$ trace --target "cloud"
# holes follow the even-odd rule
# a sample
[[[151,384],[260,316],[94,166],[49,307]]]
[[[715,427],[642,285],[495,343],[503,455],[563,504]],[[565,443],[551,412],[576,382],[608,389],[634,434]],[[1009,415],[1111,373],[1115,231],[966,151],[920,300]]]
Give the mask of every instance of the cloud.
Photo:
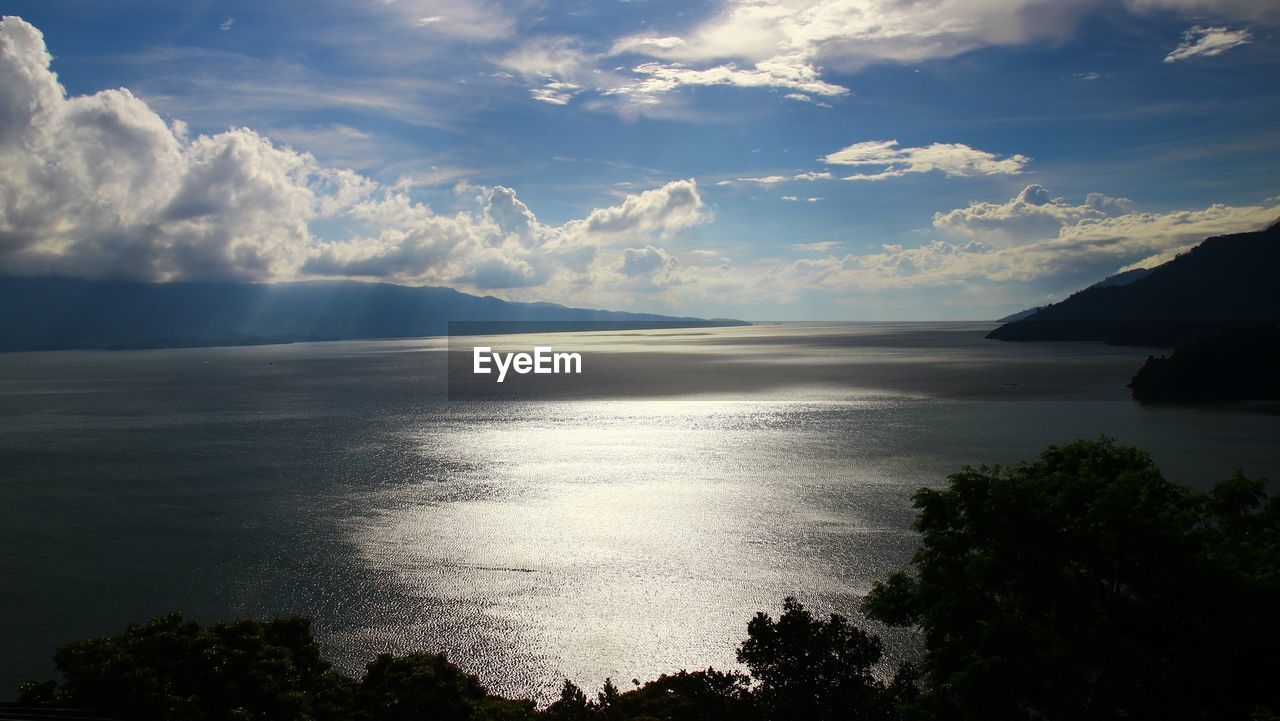
[[[1041,186],[1030,186],[1008,203],[974,203],[970,207],[935,215],[935,226],[969,234],[971,239],[950,240],[936,239],[914,248],[891,243],[874,252],[798,259],[778,269],[777,274],[793,287],[876,290],[965,285],[973,283],[1025,283],[1046,278],[1082,275],[1101,277],[1129,267],[1150,267],[1189,249],[1207,237],[1260,229],[1280,215],[1280,204],[1241,207],[1213,205],[1201,210],[1183,210],[1164,213],[1139,213],[1125,200],[1092,193],[1082,206],[1051,198]],[[1129,208],[1120,215],[1107,215],[1105,209]]]
[[[722,0],[703,20],[682,32],[646,32],[615,39],[608,55],[649,57],[657,61],[637,64],[634,71],[651,77],[617,90],[658,96],[684,86],[717,84],[744,87],[772,87],[796,91],[784,97],[803,102],[814,96],[839,96],[848,89],[821,77],[823,67],[850,74],[875,63],[913,63],[954,57],[980,48],[1063,42],[1072,37],[1088,15],[1115,9],[1096,0],[932,0],[923,3],[898,0]],[[1127,0],[1121,7],[1140,12],[1170,11],[1185,15],[1210,15],[1218,18],[1263,21],[1280,20],[1275,4],[1250,0]],[[1218,43],[1239,41],[1216,33],[1205,49],[1226,50]]]
[[[745,88],[778,88],[825,96],[838,96],[848,93],[847,88],[822,80],[816,67],[794,56],[783,56],[762,61],[749,68],[741,68],[732,62],[703,69],[694,68],[678,63],[649,62],[633,67],[633,72],[645,78],[608,89],[605,94],[621,94],[651,97],[672,92],[686,86],[733,86]]]
[[[897,140],[859,142],[827,155],[822,160],[828,164],[854,166],[884,166],[879,172],[846,176],[845,180],[879,180],[911,174],[938,171],[952,177],[976,176],[981,175],[1019,174],[1030,158],[1017,154],[1002,158],[995,154],[962,144],[934,143],[925,147],[900,147]]]
[[[227,17],[219,26],[219,30],[225,32],[231,30],[231,29],[235,23],[235,17]]]
[[[662,187],[629,196],[619,205],[594,210],[583,220],[570,222],[564,226],[566,232],[611,235],[631,233],[657,233],[663,237],[704,222],[709,219],[694,180],[680,180],[668,183]]]
[[[660,272],[671,272],[679,265],[676,259],[670,256],[665,250],[651,246],[646,246],[642,249],[630,248],[625,249],[621,266],[622,273],[630,277],[645,275],[653,275]]]
[[[668,239],[678,232],[709,219],[694,181],[682,180],[627,197],[618,205],[595,209],[585,217],[556,227],[542,223],[511,189],[500,186],[468,189],[479,194],[480,212],[439,215],[400,192],[354,205],[347,216],[363,222],[376,232],[345,240],[320,243],[302,269],[305,274],[461,285],[480,290],[536,289],[532,293],[553,293],[562,298],[577,293],[584,297],[609,289],[650,292],[675,281],[674,266],[669,272],[644,274],[624,272],[639,268],[609,262],[602,250],[628,248],[636,241]],[[643,283],[629,282],[640,275],[647,275]]]
[[[811,104],[816,106],[831,109],[832,105],[826,102],[816,100],[810,96],[803,93],[788,93],[784,95],[785,99]]]
[[[191,138],[182,122],[168,123],[128,90],[111,90],[69,98],[50,68],[51,58],[38,29],[12,16],[0,22],[0,266],[6,273],[150,280],[213,279],[269,281],[316,277],[348,277],[456,285],[475,290],[499,289],[523,297],[604,297],[620,282],[630,282],[647,260],[638,256],[629,265],[616,263],[626,249],[643,251],[711,218],[693,180],[679,180],[636,194],[558,226],[542,223],[511,188],[458,185],[456,199],[474,207],[441,214],[408,194],[418,185],[462,176],[452,169],[386,186],[352,171],[325,167],[311,157],[245,128]],[[644,282],[653,287],[677,282],[674,257],[664,251]],[[338,237],[318,238],[312,227],[322,221],[344,229]],[[324,133],[359,133],[336,125]]]
[[[600,92],[619,85],[622,81],[593,67],[598,58],[582,49],[576,39],[563,36],[537,36],[522,42],[515,48],[494,61],[499,67],[517,74],[531,85],[529,93],[534,100],[554,105],[567,105],[578,95],[588,90]]]
[[[608,55],[616,55],[626,53],[642,53],[646,51],[668,51],[686,44],[682,38],[674,36],[657,37],[641,36],[635,36],[628,38],[616,40]]]
[[[581,91],[581,87],[575,84],[561,81],[547,82],[543,87],[530,89],[530,94],[533,99],[555,105],[567,105],[574,96]]]
[[[508,257],[499,251],[490,249],[483,252],[473,262],[471,268],[455,278],[456,282],[483,289],[505,289],[529,287],[543,284],[547,278],[546,270],[540,271],[526,260]]]
[[[661,292],[684,283],[688,280],[679,273],[679,262],[664,249],[648,245],[642,248],[624,248],[621,262],[616,269],[626,279],[622,286],[633,292],[648,293]]]
[[[1213,57],[1251,41],[1251,33],[1247,30],[1232,30],[1226,27],[1214,27],[1194,26],[1183,33],[1183,42],[1163,59],[1166,64],[1197,57]]]
[[[267,279],[286,272],[300,263],[310,236],[308,224],[368,191],[370,182],[352,173],[322,168],[310,156],[276,146],[247,128],[188,140],[181,125],[170,126],[126,89],[69,98],[49,68],[50,58],[39,30],[17,17],[0,20],[0,95],[6,109],[0,119],[0,264],[10,272],[158,279],[197,278]]]
[[[738,58],[764,63],[775,58],[795,56],[806,62],[823,63],[850,70],[883,60],[910,62],[947,57],[988,45],[1014,45],[1039,40],[1053,40],[1068,37],[1092,3],[1070,1],[1051,3],[1034,0],[999,0],[977,4],[960,0],[937,0],[927,3],[908,3],[891,0],[728,0],[714,14],[682,36],[669,35],[661,46],[643,41],[653,35],[626,37],[614,43],[614,49],[684,62]]]
[[[1084,220],[1097,220],[1133,212],[1133,203],[1125,198],[1115,198],[1097,193],[1090,194],[1082,205],[1072,205],[1062,198],[1055,198],[1041,185],[1033,184],[1028,186],[1015,197],[1004,203],[975,202],[966,207],[934,215],[933,225],[936,229],[998,245],[1055,235],[1065,226],[1072,225]]]
[[[562,36],[537,36],[523,42],[511,51],[495,60],[499,67],[512,71],[530,80],[558,79],[562,80],[580,78],[589,74],[593,58],[579,47],[575,39]]]
[[[673,103],[672,96],[689,89],[712,86],[779,90],[787,100],[831,107],[826,100],[848,95],[851,89],[829,77],[832,71],[848,74],[876,63],[915,63],[957,56],[980,48],[1061,42],[1071,38],[1086,17],[1107,7],[1096,0],[1010,0],[905,2],[901,0],[719,0],[703,20],[683,29],[652,30],[615,38],[604,50],[592,37],[532,37],[495,62],[501,67],[516,70],[531,86],[531,98],[551,104],[568,105],[577,94],[545,87],[544,81],[571,82],[587,95],[586,109],[618,111],[624,119],[664,113],[657,108]],[[1127,0],[1131,10],[1210,14],[1219,17],[1264,16],[1246,0]],[[1217,44],[1227,38],[1214,35],[1201,52],[1221,52]],[[1095,80],[1097,73],[1081,73],[1078,77]],[[873,175],[855,176],[865,180],[892,176]]]
[[[726,186],[738,183],[749,183],[763,185],[773,185],[793,181],[806,181],[811,182],[821,180],[831,180],[834,176],[829,172],[816,172],[810,171],[791,175],[775,175],[748,177],[742,177],[732,180],[721,180],[716,183],[720,186]]]
[[[822,241],[818,242],[791,245],[790,249],[795,252],[812,253],[810,252],[826,253],[845,244],[837,241]]]
[[[488,42],[513,36],[517,28],[516,15],[508,4],[499,0],[470,0],[464,3],[453,0],[383,0],[378,2],[364,3],[373,14],[382,16],[392,24],[422,32],[426,31],[437,37],[450,37],[469,42]]]

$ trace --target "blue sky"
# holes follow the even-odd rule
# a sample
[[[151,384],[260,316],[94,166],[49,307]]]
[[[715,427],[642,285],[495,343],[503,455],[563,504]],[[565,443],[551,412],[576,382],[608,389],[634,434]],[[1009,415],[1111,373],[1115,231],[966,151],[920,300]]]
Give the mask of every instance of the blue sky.
[[[10,1],[1,37],[0,92],[10,110],[0,121],[0,272],[157,280],[345,278],[447,286],[511,299],[755,319],[985,319],[1055,299],[1122,268],[1160,262],[1208,235],[1255,229],[1280,216],[1280,9],[1272,2],[1233,0],[969,0],[776,0],[537,2],[429,0],[315,0],[308,2]]]

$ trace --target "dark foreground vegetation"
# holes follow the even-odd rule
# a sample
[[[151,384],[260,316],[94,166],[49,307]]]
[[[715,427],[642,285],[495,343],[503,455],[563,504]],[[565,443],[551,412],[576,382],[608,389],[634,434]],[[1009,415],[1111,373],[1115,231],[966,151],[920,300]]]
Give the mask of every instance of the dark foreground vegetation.
[[[340,719],[357,721],[566,719],[571,720],[881,720],[1276,719],[1280,704],[1274,661],[1280,635],[1280,503],[1264,494],[1264,482],[1235,475],[1205,494],[1166,480],[1146,454],[1104,439],[1048,448],[1037,461],[1013,467],[964,468],[942,489],[923,489],[913,497],[922,544],[909,568],[876,585],[862,607],[873,621],[918,629],[925,647],[917,663],[885,668],[880,638],[839,615],[817,618],[791,598],[777,619],[761,612],[749,623],[737,656],[750,675],[711,669],[663,676],[623,692],[608,680],[592,698],[568,681],[551,707],[493,696],[479,681],[439,655],[378,656],[359,680],[335,671],[321,656],[306,619],[244,620],[203,627],[176,614],[128,628],[122,635],[68,643],[55,653],[62,681],[24,685],[21,702],[106,709],[121,719],[191,721]]]
[[[1280,326],[1231,329],[1211,339],[1178,348],[1168,357],[1150,356],[1129,384],[1134,398],[1141,401],[1215,401],[1280,400]]]

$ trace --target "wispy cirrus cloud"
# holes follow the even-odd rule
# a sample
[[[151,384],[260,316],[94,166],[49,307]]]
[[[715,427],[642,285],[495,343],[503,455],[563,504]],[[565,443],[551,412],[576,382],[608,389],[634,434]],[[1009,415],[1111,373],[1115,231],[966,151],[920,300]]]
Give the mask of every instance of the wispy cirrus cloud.
[[[1211,57],[1219,55],[1233,48],[1250,43],[1252,36],[1248,30],[1233,30],[1226,27],[1214,27],[1194,26],[1183,33],[1183,42],[1163,59],[1165,63],[1172,63],[1197,57]]]
[[[774,185],[794,181],[812,182],[822,180],[830,180],[835,177],[829,172],[823,171],[808,171],[799,173],[784,175],[774,175],[747,177],[742,177],[718,181],[716,185],[725,186],[744,183],[762,185]]]
[[[926,4],[893,0],[721,0],[716,11],[685,30],[647,31],[617,38],[605,55],[654,59],[631,66],[631,72],[647,77],[614,88],[611,92],[644,95],[654,100],[685,87],[713,85],[790,90],[785,99],[830,106],[814,96],[830,98],[848,94],[849,88],[824,76],[824,68],[849,73],[877,63],[915,63],[952,57],[982,48],[1060,42],[1072,37],[1087,16],[1098,13],[1171,11],[1189,15],[1203,14],[1222,19],[1280,20],[1280,12],[1273,4],[1244,0],[1130,0],[1112,7],[1092,0],[994,0],[977,4],[966,0],[937,0]],[[1197,56],[1212,56],[1249,41],[1249,31],[1197,26],[1188,31],[1186,41],[1165,59],[1169,62]]]

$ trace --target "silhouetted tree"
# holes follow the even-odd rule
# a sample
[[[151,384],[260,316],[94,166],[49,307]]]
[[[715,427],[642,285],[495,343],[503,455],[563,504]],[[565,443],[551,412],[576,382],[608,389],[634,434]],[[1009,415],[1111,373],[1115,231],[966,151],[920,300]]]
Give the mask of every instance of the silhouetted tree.
[[[206,628],[175,613],[141,625],[130,625],[122,635],[68,643],[57,650],[54,660],[63,677],[62,685],[32,684],[25,686],[22,701],[117,709],[134,719],[168,721],[201,721],[206,719],[289,720],[345,718],[356,683],[330,670],[310,632],[309,620],[298,616],[265,622],[243,619]]]
[[[401,657],[382,654],[369,664],[359,692],[360,708],[375,721],[412,721],[425,718],[441,721],[469,721],[474,717],[476,705],[487,697],[486,690],[475,676],[465,673],[442,655],[426,653],[414,653]]]
[[[664,675],[637,688],[620,695],[608,705],[609,719],[631,721],[642,719],[653,719],[665,721],[736,721],[754,718],[753,698],[748,688],[748,677],[738,673],[726,673],[708,669],[694,672],[681,671],[674,674]]]
[[[1103,438],[1047,449],[1038,461],[1009,468],[967,468],[951,476],[948,488],[920,490],[914,497],[922,546],[912,559],[913,573],[899,572],[875,587],[863,606],[870,615],[891,624],[916,625],[925,635],[924,690],[908,710],[929,719],[1243,719],[1259,707],[1276,710],[1279,687],[1264,659],[1274,654],[1279,637],[1273,615],[1280,602],[1280,504],[1266,499],[1262,483],[1238,475],[1205,494],[1166,481],[1148,455]]]
[[[784,600],[784,610],[776,622],[766,613],[758,613],[748,625],[748,636],[737,652],[738,660],[747,666],[758,685],[754,694],[762,712],[768,719],[886,719],[893,708],[888,688],[875,677],[875,668],[882,658],[883,647],[880,639],[851,624],[845,617],[833,613],[828,620],[816,619],[794,597]]]
[[[549,706],[545,712],[547,718],[559,721],[584,721],[597,718],[597,711],[581,688],[566,679],[562,687],[560,698]]]

